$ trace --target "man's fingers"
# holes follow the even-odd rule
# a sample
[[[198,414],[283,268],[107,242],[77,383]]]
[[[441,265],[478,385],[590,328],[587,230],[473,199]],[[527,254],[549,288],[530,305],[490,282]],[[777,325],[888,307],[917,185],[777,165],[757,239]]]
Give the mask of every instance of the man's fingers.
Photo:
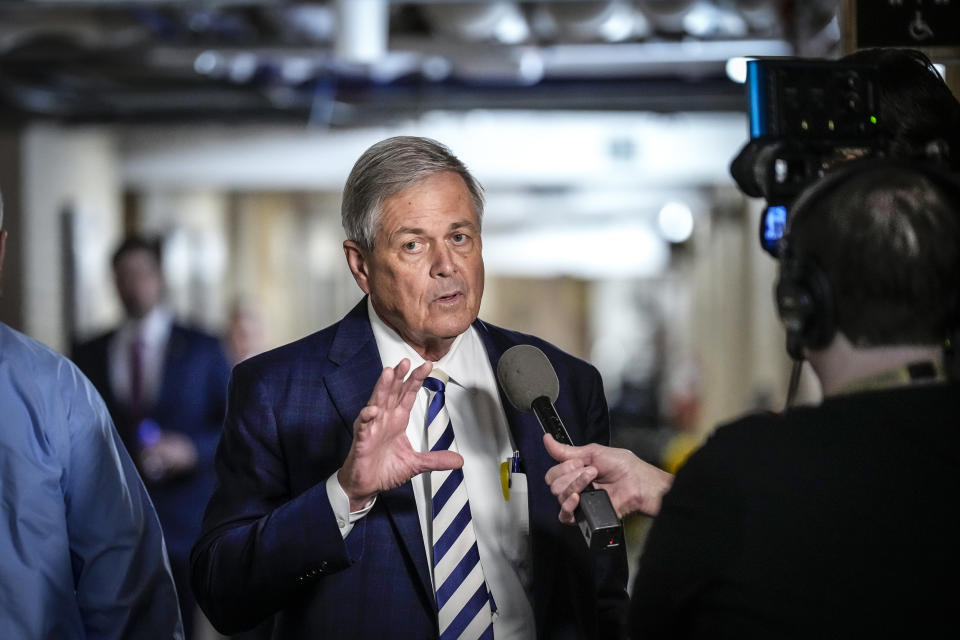
[[[359,424],[364,425],[373,421],[379,413],[379,408],[374,405],[367,405],[361,410],[358,416]]]
[[[404,357],[397,365],[394,369],[396,378],[402,380],[406,377],[407,371],[409,371],[411,364],[410,360]]]
[[[391,407],[402,402],[403,398],[403,393],[406,388],[406,384],[405,379],[411,365],[409,359],[404,358],[395,366],[393,371],[394,375],[390,385],[388,388],[387,401]]]
[[[596,477],[596,470],[590,467],[584,467],[584,468],[572,470],[564,474],[556,476],[553,480],[548,482],[552,494],[557,497],[559,502],[562,502],[573,493],[577,493],[584,489]]]
[[[543,439],[544,444],[549,454],[556,460],[562,462],[577,457],[581,448],[568,445],[557,442],[550,434],[544,434]]]
[[[572,495],[578,494],[590,485],[597,475],[597,470],[592,467],[585,467],[576,474],[568,478],[566,483],[560,482],[555,483],[559,493],[555,493],[562,504]],[[551,485],[551,490],[555,487]]]
[[[433,363],[429,361],[426,361],[419,366],[411,372],[411,378],[416,378],[419,382],[421,386],[423,381],[427,377],[432,370],[433,366]]]
[[[431,371],[433,366],[432,362],[426,361],[411,372],[409,378],[405,381],[401,390],[400,405],[405,409],[409,411],[415,402],[416,396],[422,386],[423,382]]]
[[[574,512],[579,504],[579,493],[574,493],[561,503],[561,510],[558,517],[565,524],[574,524],[575,522]]]
[[[419,463],[419,473],[431,471],[441,471],[462,468],[464,461],[461,455],[452,451],[444,450],[419,454],[417,456]]]
[[[390,394],[390,390],[396,378],[395,372],[394,368],[389,367],[385,367],[382,371],[376,383],[367,405],[378,406],[386,406]]]
[[[587,488],[597,476],[598,472],[596,468],[587,466],[580,469],[574,469],[564,474],[559,472],[553,479],[548,481],[552,493],[556,496],[561,507],[559,515],[560,521],[569,524],[573,524],[575,520],[573,513],[579,503],[580,492]],[[564,463],[554,467],[548,472],[547,476],[569,463]]]
[[[411,366],[410,359],[404,358],[394,367],[385,367],[382,371],[372,392],[368,405],[378,406],[388,409],[403,402],[403,394],[406,388],[404,379]]]
[[[576,473],[585,466],[583,462],[579,460],[573,459],[555,465],[549,469],[545,475],[545,480],[548,485],[552,485],[556,481],[562,477]]]
[[[404,392],[411,390],[415,392],[419,390],[422,386],[424,381],[428,376],[433,367],[433,363],[429,361],[426,361],[411,372],[409,376],[404,383]]]

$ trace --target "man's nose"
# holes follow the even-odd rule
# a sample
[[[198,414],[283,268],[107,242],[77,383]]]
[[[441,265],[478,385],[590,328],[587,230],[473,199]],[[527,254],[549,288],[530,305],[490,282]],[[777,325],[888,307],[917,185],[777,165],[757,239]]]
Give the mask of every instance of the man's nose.
[[[434,251],[431,266],[431,276],[436,277],[444,277],[453,274],[456,270],[455,256],[451,248],[445,245],[439,245]]]

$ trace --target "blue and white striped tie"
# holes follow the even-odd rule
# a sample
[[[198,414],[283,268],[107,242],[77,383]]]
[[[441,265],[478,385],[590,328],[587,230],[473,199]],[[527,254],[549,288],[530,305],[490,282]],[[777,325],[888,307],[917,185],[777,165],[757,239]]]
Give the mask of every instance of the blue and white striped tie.
[[[450,471],[433,471],[430,476],[433,516],[433,551],[434,581],[439,617],[440,640],[493,640],[492,612],[496,609],[485,582],[462,469]],[[445,385],[449,376],[435,367],[423,384],[431,393],[427,414],[427,441],[431,451],[448,449],[457,452],[452,425],[445,404]]]

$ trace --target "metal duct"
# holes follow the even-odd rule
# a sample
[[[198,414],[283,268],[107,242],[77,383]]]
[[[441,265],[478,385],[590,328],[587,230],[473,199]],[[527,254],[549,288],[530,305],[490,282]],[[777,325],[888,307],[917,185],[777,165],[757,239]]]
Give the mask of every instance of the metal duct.
[[[344,62],[359,63],[373,63],[384,57],[387,51],[389,28],[389,6],[387,0],[337,0],[336,4],[338,23],[335,50],[336,57]]]

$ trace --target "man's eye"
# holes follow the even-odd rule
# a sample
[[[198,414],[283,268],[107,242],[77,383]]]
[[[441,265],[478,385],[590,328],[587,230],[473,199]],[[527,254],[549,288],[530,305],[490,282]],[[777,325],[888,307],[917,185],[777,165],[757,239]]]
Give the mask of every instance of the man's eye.
[[[453,235],[453,241],[458,244],[465,242],[468,238],[466,234],[462,233],[458,233]]]
[[[420,242],[416,241],[411,241],[404,243],[403,248],[407,251],[416,251],[420,246]]]

